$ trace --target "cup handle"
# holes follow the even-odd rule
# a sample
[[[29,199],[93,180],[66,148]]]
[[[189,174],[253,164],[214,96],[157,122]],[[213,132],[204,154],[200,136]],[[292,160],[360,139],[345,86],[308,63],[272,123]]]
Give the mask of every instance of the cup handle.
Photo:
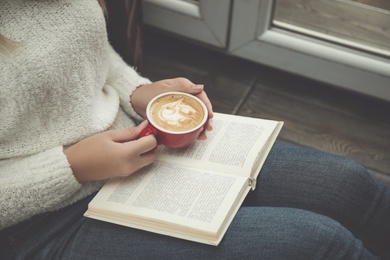
[[[139,138],[153,134],[154,135],[158,134],[157,133],[157,129],[152,125],[150,124],[140,132],[139,137]]]

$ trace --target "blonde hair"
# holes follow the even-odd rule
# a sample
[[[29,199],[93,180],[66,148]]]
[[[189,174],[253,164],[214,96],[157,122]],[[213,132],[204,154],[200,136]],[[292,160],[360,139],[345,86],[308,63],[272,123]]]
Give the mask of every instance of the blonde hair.
[[[17,42],[14,41],[6,37],[0,32],[0,57],[3,56],[8,56],[17,46]],[[105,16],[107,16],[107,11],[106,7],[105,0],[97,0],[102,9]]]
[[[5,57],[10,55],[13,50],[17,47],[17,42],[13,41],[10,39],[6,37],[0,33],[0,57]]]
[[[105,16],[107,16],[108,15],[106,6],[105,1],[106,0],[98,0],[98,2],[102,9]]]

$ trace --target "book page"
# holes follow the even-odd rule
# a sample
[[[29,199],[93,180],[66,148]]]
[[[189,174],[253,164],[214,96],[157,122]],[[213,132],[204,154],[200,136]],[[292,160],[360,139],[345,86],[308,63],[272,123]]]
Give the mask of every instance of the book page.
[[[215,112],[213,120],[213,131],[207,132],[208,140],[201,141],[197,141],[192,145],[188,147],[180,149],[171,149],[163,146],[159,146],[159,161],[175,162],[176,164],[189,165],[195,167],[201,167],[205,169],[216,170],[226,173],[250,177],[254,168],[258,169],[259,167],[258,163],[261,162],[258,158],[266,144],[272,145],[280,129],[278,126],[281,122],[275,121],[216,113]],[[273,138],[271,143],[267,142],[272,136]],[[278,130],[275,136],[275,129],[279,129]],[[257,166],[253,166],[258,161]],[[267,151],[264,156],[268,155]]]
[[[228,216],[229,212],[237,200],[243,197],[243,190],[247,190],[248,184],[246,178],[220,174],[213,172],[178,166],[162,162],[157,162],[125,178],[109,180],[89,205],[89,212],[107,211],[111,214],[124,216],[132,222],[140,225],[144,222],[141,218],[145,219],[149,227],[153,227],[153,222],[169,223],[168,226],[190,230],[202,230],[207,233],[217,233],[222,224]],[[155,229],[159,227],[156,223]]]

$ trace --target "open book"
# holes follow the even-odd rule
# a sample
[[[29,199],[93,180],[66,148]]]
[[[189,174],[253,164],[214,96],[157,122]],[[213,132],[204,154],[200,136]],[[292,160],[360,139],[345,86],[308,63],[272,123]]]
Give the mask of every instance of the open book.
[[[208,133],[208,139],[204,141],[197,141],[191,146],[177,150],[159,146],[158,159],[152,164],[127,177],[110,179],[106,183],[90,203],[85,216],[92,218],[148,231],[212,245],[218,245],[223,237],[240,206],[250,189],[255,189],[256,182],[260,170],[275,140],[281,129],[283,122],[216,113],[213,119],[213,130]]]

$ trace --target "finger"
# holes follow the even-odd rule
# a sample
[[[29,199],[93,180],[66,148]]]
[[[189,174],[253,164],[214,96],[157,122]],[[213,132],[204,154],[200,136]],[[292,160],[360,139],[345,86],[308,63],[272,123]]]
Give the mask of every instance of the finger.
[[[213,118],[213,110],[211,102],[208,97],[205,91],[203,91],[197,95],[196,96],[205,104],[208,111],[208,118]]]
[[[120,130],[113,130],[109,132],[110,135],[113,141],[122,143],[137,139],[140,133],[148,124],[147,120],[145,120],[140,124],[138,126]]]
[[[157,157],[157,149],[156,147],[151,150],[145,153],[141,154],[137,160],[137,164],[135,167],[134,171],[136,171],[156,161]]]
[[[213,127],[212,126],[212,119],[208,119],[205,125],[205,130],[210,131],[212,131]]]
[[[204,87],[202,84],[195,84],[186,78],[182,77],[177,77],[179,78],[175,78],[168,81],[168,83],[170,86],[170,91],[176,91],[183,92],[195,95],[200,93],[203,91]]]
[[[206,92],[202,91],[197,97],[203,101],[206,106],[206,107],[208,111],[208,119],[206,123],[205,128],[207,131],[211,131],[212,130],[212,126],[213,110],[212,105],[210,101],[207,96]]]
[[[157,147],[157,141],[154,135],[149,135],[144,137],[143,137],[123,144],[126,151],[128,151],[128,156],[130,157],[140,155],[148,152],[152,150]]]
[[[140,155],[140,157],[143,162],[144,166],[153,162],[157,159],[157,147],[156,147],[151,150],[147,152]]]
[[[144,130],[149,124],[148,120],[143,120],[145,121],[141,122],[138,126],[130,128],[128,128],[128,132],[129,131],[131,135],[135,137],[135,139],[138,139],[143,129]]]
[[[203,129],[199,135],[197,139],[200,140],[206,140],[207,139],[206,130],[207,129]]]

